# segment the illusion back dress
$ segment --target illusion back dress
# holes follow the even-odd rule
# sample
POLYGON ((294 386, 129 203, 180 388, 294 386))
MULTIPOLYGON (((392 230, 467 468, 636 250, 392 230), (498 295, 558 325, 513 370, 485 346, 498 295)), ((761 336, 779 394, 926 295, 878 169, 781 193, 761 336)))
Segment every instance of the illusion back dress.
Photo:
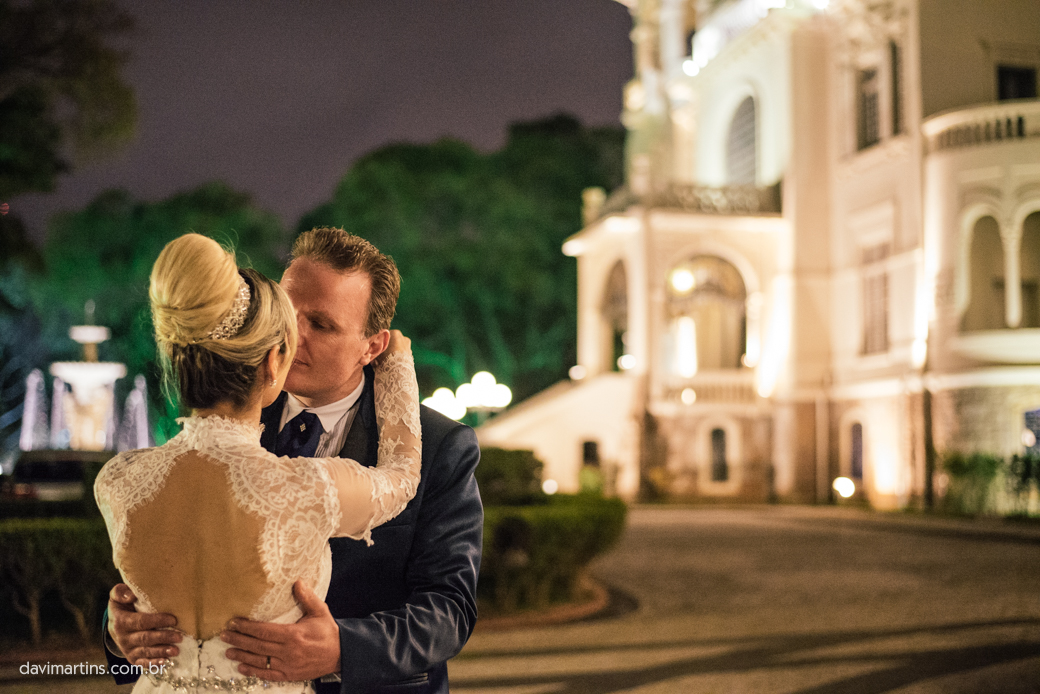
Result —
POLYGON ((228 619, 237 616, 283 624, 294 623, 303 615, 292 594, 292 583, 301 579, 324 600, 331 576, 330 537, 350 537, 371 543, 371 529, 399 514, 415 493, 420 477, 421 448, 417 385, 410 351, 388 354, 375 370, 375 405, 380 434, 377 466, 371 469, 346 458, 280 458, 260 447, 260 427, 220 417, 183 418, 184 430, 161 447, 124 452, 106 464, 96 479, 95 494, 109 530, 115 565, 137 598, 137 611, 172 613, 184 635, 177 656, 159 673, 147 673, 138 680, 133 692, 235 691, 312 692, 311 682, 274 683, 243 676, 224 654, 229 646, 218 638, 228 619))

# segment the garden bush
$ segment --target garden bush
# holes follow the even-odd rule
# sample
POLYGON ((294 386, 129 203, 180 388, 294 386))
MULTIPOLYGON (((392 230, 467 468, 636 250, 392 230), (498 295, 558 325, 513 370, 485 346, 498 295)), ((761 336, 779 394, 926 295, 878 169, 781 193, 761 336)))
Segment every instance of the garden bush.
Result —
POLYGON ((523 609, 538 609, 555 602, 566 602, 576 598, 582 573, 593 558, 604 552, 616 543, 624 529, 627 508, 623 501, 590 495, 568 496, 557 495, 536 506, 485 506, 484 543, 478 594, 482 604, 501 614, 523 609))
POLYGON ((14 610, 28 619, 33 643, 39 645, 42 639, 41 607, 45 596, 55 594, 70 616, 84 642, 89 641, 100 618, 99 610, 110 587, 121 580, 112 563, 111 545, 102 519, 69 518, 20 518, 0 521, 0 578, 14 610))
POLYGON ((484 506, 513 505, 523 505, 545 503, 547 499, 541 488, 541 479, 543 464, 530 450, 510 450, 491 447, 481 448, 481 458, 475 474, 484 506))
POLYGON ((948 474, 948 484, 942 505, 947 512, 971 515, 981 514, 992 508, 994 481, 1005 466, 1005 461, 1000 456, 984 453, 964 453, 955 451, 944 454, 941 460, 942 469, 948 474))

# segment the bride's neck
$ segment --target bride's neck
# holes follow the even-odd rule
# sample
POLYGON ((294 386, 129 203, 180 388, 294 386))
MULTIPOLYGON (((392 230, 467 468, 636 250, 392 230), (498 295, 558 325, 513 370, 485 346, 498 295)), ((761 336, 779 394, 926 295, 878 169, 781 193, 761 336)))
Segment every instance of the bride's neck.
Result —
POLYGON ((241 421, 247 424, 259 424, 261 416, 261 403, 259 398, 255 398, 244 406, 238 406, 230 401, 220 401, 210 408, 199 408, 192 411, 193 416, 200 417, 218 416, 223 418, 241 421))

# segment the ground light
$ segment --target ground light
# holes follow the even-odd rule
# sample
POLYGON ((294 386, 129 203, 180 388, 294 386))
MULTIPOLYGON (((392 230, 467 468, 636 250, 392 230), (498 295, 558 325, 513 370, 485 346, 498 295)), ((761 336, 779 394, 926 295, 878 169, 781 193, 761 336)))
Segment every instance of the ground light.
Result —
POLYGON ((855 493, 856 489, 855 483, 850 478, 844 477, 838 477, 833 482, 833 489, 843 498, 849 498, 855 493))

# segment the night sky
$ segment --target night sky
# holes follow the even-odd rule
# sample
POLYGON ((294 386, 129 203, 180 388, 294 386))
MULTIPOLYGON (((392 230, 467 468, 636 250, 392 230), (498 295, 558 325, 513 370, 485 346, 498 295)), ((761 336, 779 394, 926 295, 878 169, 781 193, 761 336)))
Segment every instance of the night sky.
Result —
POLYGON ((56 194, 26 196, 10 201, 37 240, 43 237, 47 217, 56 210, 81 208, 102 190, 121 186, 140 198, 154 200, 217 178, 252 194, 259 205, 279 214, 287 226, 294 226, 300 215, 329 198, 337 182, 360 155, 393 141, 428 142, 447 136, 464 140, 485 151, 502 146, 508 123, 568 111, 590 125, 619 124, 622 86, 632 75, 629 10, 613 0, 368 0, 291 2, 271 0, 150 0, 125 4, 138 21, 138 33, 127 43, 133 55, 124 73, 135 90, 140 107, 136 139, 107 159, 79 165, 72 174, 61 177, 56 194))

